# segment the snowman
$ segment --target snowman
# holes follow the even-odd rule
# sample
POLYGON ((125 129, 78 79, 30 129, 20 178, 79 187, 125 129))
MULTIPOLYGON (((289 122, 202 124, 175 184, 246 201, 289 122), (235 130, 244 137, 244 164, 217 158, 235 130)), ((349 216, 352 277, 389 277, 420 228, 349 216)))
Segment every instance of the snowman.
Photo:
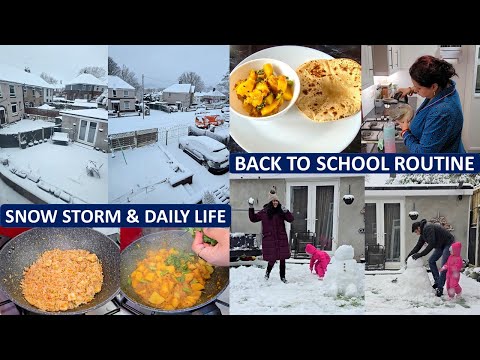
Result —
POLYGON ((326 293, 331 296, 343 295, 347 297, 360 297, 364 295, 364 268, 354 260, 354 250, 352 246, 348 245, 342 245, 335 251, 332 263, 328 265, 324 280, 326 287, 326 293))
POLYGON ((400 296, 408 297, 429 296, 432 292, 432 287, 426 270, 424 267, 424 263, 422 258, 414 259, 410 256, 407 261, 407 265, 404 271, 394 282, 398 287, 396 293, 400 296))

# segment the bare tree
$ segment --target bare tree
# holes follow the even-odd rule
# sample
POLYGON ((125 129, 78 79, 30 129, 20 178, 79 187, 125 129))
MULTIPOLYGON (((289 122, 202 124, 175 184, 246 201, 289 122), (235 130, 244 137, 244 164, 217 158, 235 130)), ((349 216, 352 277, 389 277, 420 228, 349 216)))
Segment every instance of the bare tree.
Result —
POLYGON ((85 73, 91 74, 92 75, 101 80, 106 80, 106 75, 107 73, 105 69, 101 67, 95 66, 86 66, 79 71, 78 75, 85 73))
POLYGON ((132 86, 136 89, 139 89, 141 86, 134 72, 130 70, 127 66, 123 65, 121 69, 117 75, 119 77, 132 86))
POLYGON ((179 83, 182 84, 190 84, 195 86, 195 91, 198 92, 202 92, 205 88, 205 84, 201 78, 197 73, 193 72, 183 72, 178 79, 179 83))
POLYGON ((217 84, 216 89, 217 90, 225 95, 227 95, 228 97, 229 91, 229 73, 227 72, 223 77, 221 81, 217 84))
POLYGON ((54 85, 58 83, 58 79, 57 81, 55 78, 44 72, 42 72, 40 76, 40 77, 48 83, 54 85))
POLYGON ((118 64, 114 61, 112 57, 109 56, 108 59, 108 75, 111 75, 118 76, 118 75, 121 70, 121 69, 118 64))

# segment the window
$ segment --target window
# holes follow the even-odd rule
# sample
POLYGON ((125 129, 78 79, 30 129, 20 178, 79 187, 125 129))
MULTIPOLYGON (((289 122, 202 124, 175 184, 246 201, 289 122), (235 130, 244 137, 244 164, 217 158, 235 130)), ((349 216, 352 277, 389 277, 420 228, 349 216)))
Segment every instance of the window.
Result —
POLYGON ((32 96, 35 96, 35 90, 36 89, 32 88, 32 96))
POLYGON ((97 85, 96 87, 96 91, 99 91, 99 87, 97 85))
POLYGON ((114 97, 116 97, 117 96, 116 91, 117 90, 112 90, 113 96, 114 97))
POLYGON ((16 103, 12 103, 11 105, 12 109, 12 113, 15 114, 17 113, 17 105, 16 103))
POLYGON ((86 86, 85 83, 82 87, 83 90, 86 90, 86 86))
POLYGON ((128 97, 129 93, 129 91, 128 90, 124 90, 124 97, 128 97))
POLYGON ((10 91, 10 97, 14 97, 16 96, 15 89, 14 85, 10 85, 9 87, 10 91))
POLYGON ((124 102, 124 108, 125 110, 129 110, 130 109, 130 105, 128 101, 126 102, 124 102))
POLYGON ((2 92, 1 83, 0 86, 0 98, 2 98, 2 92))

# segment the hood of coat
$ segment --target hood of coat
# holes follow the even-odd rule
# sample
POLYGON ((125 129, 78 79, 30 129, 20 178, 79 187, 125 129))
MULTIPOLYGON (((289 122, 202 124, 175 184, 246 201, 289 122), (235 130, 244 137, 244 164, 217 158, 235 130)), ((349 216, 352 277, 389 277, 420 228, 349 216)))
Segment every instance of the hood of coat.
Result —
POLYGON ((462 244, 460 242, 456 242, 451 245, 452 254, 455 256, 460 256, 461 252, 462 244))
POLYGON ((305 250, 308 254, 314 254, 316 250, 315 246, 314 246, 311 244, 307 244, 305 250))

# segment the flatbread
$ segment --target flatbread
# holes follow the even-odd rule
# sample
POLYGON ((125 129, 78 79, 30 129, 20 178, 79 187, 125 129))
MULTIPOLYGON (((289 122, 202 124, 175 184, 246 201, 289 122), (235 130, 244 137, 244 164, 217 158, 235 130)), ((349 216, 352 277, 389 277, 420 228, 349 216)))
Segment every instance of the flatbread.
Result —
POLYGON ((327 60, 322 59, 309 61, 301 65, 296 71, 300 79, 301 87, 299 97, 296 104, 300 111, 312 120, 319 122, 333 121, 350 116, 360 111, 361 105, 361 66, 355 61, 350 59, 341 58, 337 59, 327 60))

